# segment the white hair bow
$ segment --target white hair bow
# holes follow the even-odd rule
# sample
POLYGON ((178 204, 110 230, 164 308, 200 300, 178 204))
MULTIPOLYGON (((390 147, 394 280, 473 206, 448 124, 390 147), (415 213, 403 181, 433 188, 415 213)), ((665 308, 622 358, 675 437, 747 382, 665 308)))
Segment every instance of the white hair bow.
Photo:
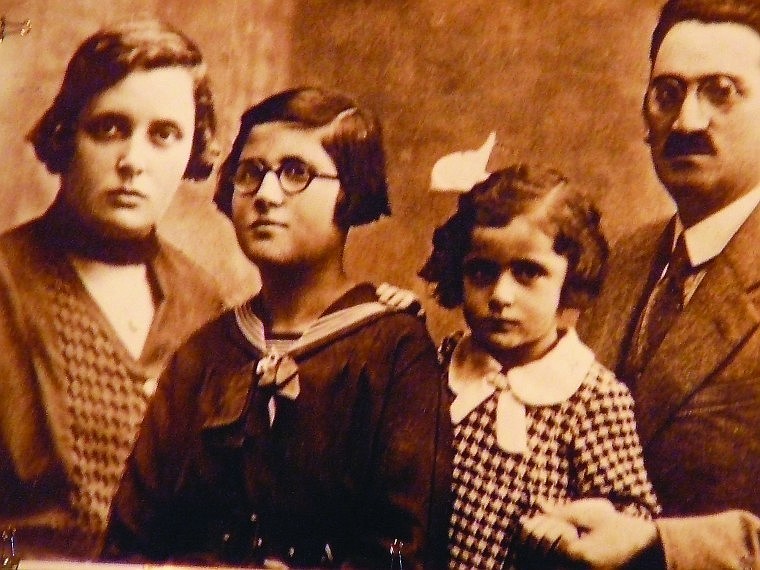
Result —
POLYGON ((490 156, 496 141, 496 132, 491 132, 482 146, 477 149, 455 152, 444 156, 437 161, 433 167, 431 174, 431 190, 445 192, 467 192, 476 184, 485 180, 490 174, 486 169, 490 156))

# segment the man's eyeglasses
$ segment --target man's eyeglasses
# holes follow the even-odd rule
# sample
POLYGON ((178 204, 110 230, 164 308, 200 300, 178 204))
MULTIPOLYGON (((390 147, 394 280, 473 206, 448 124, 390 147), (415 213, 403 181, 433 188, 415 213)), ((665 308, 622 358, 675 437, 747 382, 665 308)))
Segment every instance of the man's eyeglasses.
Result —
POLYGON ((679 113, 690 89, 694 86, 697 98, 701 101, 707 103, 714 109, 726 111, 743 97, 743 92, 732 77, 724 75, 709 75, 692 82, 688 82, 680 78, 669 76, 658 77, 652 80, 647 93, 647 105, 650 112, 666 115, 679 113))
POLYGON ((273 168, 259 159, 243 159, 238 165, 233 178, 233 183, 241 192, 254 193, 259 190, 267 173, 274 172, 285 195, 292 196, 304 191, 315 178, 331 179, 338 180, 338 175, 319 173, 310 165, 297 158, 289 158, 282 161, 278 168, 273 168))

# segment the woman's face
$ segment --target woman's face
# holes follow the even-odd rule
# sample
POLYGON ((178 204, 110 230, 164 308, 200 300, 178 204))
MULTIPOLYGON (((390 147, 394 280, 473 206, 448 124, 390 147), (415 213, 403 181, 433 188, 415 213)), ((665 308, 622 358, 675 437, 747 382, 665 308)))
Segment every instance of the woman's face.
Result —
POLYGON ((167 67, 144 71, 134 71, 110 88, 97 95, 84 109, 76 124, 73 157, 69 168, 62 176, 63 198, 87 226, 105 237, 120 239, 132 239, 146 236, 164 214, 180 184, 190 156, 195 124, 195 108, 193 80, 187 68, 167 67))
POLYGON ((316 265, 338 259, 342 255, 346 234, 334 222, 336 203, 341 190, 336 166, 321 144, 325 129, 303 129, 286 122, 271 122, 254 126, 240 156, 238 173, 248 166, 265 172, 259 188, 244 182, 257 176, 239 176, 232 198, 232 219, 241 248, 254 263, 269 265, 316 265), (285 178, 295 179, 307 170, 316 175, 301 191, 294 193, 285 178), (280 178, 284 179, 287 192, 283 188, 280 178), (274 170, 282 170, 281 178, 274 170))

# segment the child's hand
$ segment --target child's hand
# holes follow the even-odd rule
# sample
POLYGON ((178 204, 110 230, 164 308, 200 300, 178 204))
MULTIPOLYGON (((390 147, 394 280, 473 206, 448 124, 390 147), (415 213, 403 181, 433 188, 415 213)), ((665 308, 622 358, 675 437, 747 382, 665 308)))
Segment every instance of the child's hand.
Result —
POLYGON ((380 302, 394 309, 402 310, 417 309, 416 314, 422 317, 425 313, 416 295, 411 291, 397 287, 387 283, 381 283, 376 290, 376 294, 380 302))

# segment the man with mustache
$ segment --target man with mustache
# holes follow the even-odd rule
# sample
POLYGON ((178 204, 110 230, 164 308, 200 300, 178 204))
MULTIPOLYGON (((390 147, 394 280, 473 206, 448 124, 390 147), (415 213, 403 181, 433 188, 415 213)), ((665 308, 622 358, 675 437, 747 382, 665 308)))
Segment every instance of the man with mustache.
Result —
MULTIPOLYGON (((553 544, 577 559, 603 568, 625 564, 641 550, 648 557, 645 568, 753 568, 760 564, 760 522, 747 512, 713 513, 738 509, 760 514, 760 387, 760 264, 755 254, 760 240, 760 8, 757 0, 668 0, 653 33, 650 55, 651 73, 643 108, 655 171, 677 206, 677 215, 667 222, 650 225, 625 238, 611 257, 609 277, 599 301, 581 325, 581 333, 603 363, 615 369, 631 388, 637 407, 637 421, 647 469, 667 517, 654 524, 628 520, 597 501, 546 510, 571 522, 581 530, 580 540, 544 532, 544 544, 553 544)), ((529 520, 525 532, 530 533, 541 525, 529 520)))

